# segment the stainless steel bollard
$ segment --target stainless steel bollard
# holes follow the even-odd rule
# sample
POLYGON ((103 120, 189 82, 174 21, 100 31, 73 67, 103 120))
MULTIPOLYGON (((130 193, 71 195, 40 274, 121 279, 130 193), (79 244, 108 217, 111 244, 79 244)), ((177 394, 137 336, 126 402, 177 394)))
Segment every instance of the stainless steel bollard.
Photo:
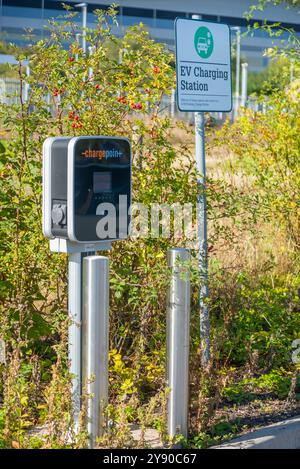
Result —
POLYGON ((68 353, 70 365, 70 372, 72 375, 72 389, 73 411, 73 415, 75 427, 75 432, 78 432, 80 407, 81 383, 81 319, 81 269, 82 265, 81 258, 81 253, 74 253, 69 255, 69 259, 68 263, 69 269, 69 291, 68 289, 69 302, 68 306, 70 322, 68 344, 69 342, 69 348, 68 353))
POLYGON ((105 423, 105 418, 104 411, 108 401, 108 345, 109 323, 109 258, 102 256, 90 256, 83 259, 83 310, 82 333, 82 382, 88 395, 87 406, 87 429, 89 436, 89 446, 93 448, 96 442, 96 438, 102 435, 105 423))
POLYGON ((241 101, 241 106, 244 107, 246 106, 247 102, 248 95, 247 94, 247 89, 248 71, 248 65, 247 63, 243 63, 242 66, 242 82, 241 101))
POLYGON ((187 423, 188 419, 189 359, 190 312, 190 278, 189 271, 179 265, 185 261, 189 261, 190 257, 189 250, 182 248, 173 248, 168 251, 168 265, 172 271, 172 276, 168 296, 167 325, 167 385, 170 390, 168 397, 168 433, 170 437, 180 434, 187 437, 188 429, 187 423))

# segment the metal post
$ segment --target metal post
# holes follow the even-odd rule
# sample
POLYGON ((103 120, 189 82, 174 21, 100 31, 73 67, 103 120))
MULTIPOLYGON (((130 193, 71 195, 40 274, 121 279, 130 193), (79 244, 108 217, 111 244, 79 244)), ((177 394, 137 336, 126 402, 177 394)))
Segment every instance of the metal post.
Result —
MULTIPOLYGON (((94 46, 89 46, 89 55, 91 56, 95 53, 96 47, 94 46)), ((93 68, 91 67, 90 66, 88 70, 88 74, 90 81, 93 77, 93 68)))
POLYGON ((46 101, 48 106, 47 107, 48 112, 51 113, 51 96, 49 92, 48 92, 46 96, 46 101))
MULTIPOLYGON (((206 205, 205 182, 206 172, 205 149, 205 116, 204 112, 195 112, 195 147, 196 165, 199 176, 197 182, 199 194, 198 197, 198 208, 197 212, 198 218, 198 231, 199 253, 199 269, 201 281, 199 295, 200 323, 201 360, 202 367, 207 367, 210 359, 210 325, 208 308, 205 301, 208 296, 208 274, 207 251, 207 216, 206 205)), ((201 19, 201 15, 192 15, 192 19, 201 19)))
POLYGON ((170 105, 170 115, 173 120, 175 116, 175 89, 173 89, 171 90, 170 105))
POLYGON ((208 272, 207 249, 207 214, 206 205, 205 182, 206 173, 205 150, 205 116, 203 112, 195 112, 195 128, 196 164, 199 175, 197 182, 199 194, 198 197, 198 230, 199 252, 199 267, 201 282, 199 296, 200 318, 200 329, 201 351, 202 355, 201 362, 204 367, 208 366, 210 358, 210 342, 209 338, 210 326, 208 308, 205 300, 208 296, 208 272))
POLYGON ((168 433, 171 438, 179 434, 187 438, 188 428, 188 423, 189 355, 190 317, 190 281, 189 270, 182 266, 183 262, 189 261, 190 257, 189 250, 182 248, 173 248, 168 250, 168 265, 171 269, 172 273, 168 296, 167 325, 167 384, 170 391, 168 398, 168 433))
POLYGON ((84 55, 86 52, 86 36, 87 18, 87 3, 78 3, 80 4, 75 4, 74 7, 81 8, 82 14, 82 29, 83 27, 82 36, 82 47, 84 55))
MULTIPOLYGON (((29 98, 29 93, 30 87, 29 82, 28 84, 26 80, 25 82, 24 93, 24 101, 27 102, 29 98)), ((30 66, 28 65, 26 65, 26 76, 29 77, 30 77, 30 66)))
POLYGON ((241 106, 244 107, 246 106, 247 100, 247 87, 248 69, 248 65, 247 63, 243 63, 242 66, 242 81, 241 100, 241 106))
POLYGON ((80 403, 81 389, 81 319, 82 321, 81 312, 81 253, 69 254, 69 305, 68 305, 70 321, 69 330, 69 350, 70 372, 72 375, 72 389, 73 411, 73 415, 75 427, 75 432, 77 433, 79 426, 80 403))
POLYGON ((241 36, 241 32, 239 27, 236 27, 231 29, 236 29, 236 84, 234 112, 234 119, 236 119, 238 114, 239 105, 240 85, 240 54, 241 36))
POLYGON ((104 411, 108 401, 108 343, 109 321, 109 258, 102 256, 90 256, 83 259, 83 307, 82 346, 82 378, 87 396, 87 429, 89 436, 89 445, 91 448, 95 447, 97 437, 102 435, 105 423, 105 415, 104 411))

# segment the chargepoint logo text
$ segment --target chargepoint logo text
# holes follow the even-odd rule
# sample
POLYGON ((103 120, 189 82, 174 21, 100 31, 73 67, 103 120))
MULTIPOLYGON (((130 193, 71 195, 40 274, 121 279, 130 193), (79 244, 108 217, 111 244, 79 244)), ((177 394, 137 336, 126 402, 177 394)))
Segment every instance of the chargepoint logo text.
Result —
POLYGON ((122 158, 123 154, 120 150, 115 149, 105 150, 97 150, 87 149, 81 153, 82 157, 89 158, 97 158, 101 160, 103 159, 116 158, 122 158))

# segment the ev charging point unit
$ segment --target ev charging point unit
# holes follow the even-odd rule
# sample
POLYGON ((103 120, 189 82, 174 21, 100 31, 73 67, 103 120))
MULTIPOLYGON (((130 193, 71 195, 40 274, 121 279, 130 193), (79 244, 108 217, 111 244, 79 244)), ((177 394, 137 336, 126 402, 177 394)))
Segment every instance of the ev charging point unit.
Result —
POLYGON ((79 418, 83 386, 86 384, 89 397, 86 427, 89 433, 89 446, 94 447, 97 437, 102 435, 104 424, 104 407, 107 403, 108 373, 108 332, 109 328, 108 311, 109 261, 107 257, 90 255, 97 251, 110 250, 112 242, 128 238, 130 222, 129 210, 131 203, 131 147, 128 139, 120 137, 94 136, 81 136, 79 137, 51 137, 46 139, 43 146, 43 233, 50 241, 50 251, 68 253, 69 281, 68 287, 70 324, 69 329, 69 350, 70 372, 72 376, 72 393, 75 430, 79 430, 79 418))
POLYGON ((115 137, 85 136, 72 138, 64 137, 47 138, 43 147, 43 231, 45 236, 51 240, 50 249, 59 252, 84 252, 108 248, 109 243, 128 237, 129 217, 128 213, 131 202, 131 150, 129 141, 125 138, 115 137))

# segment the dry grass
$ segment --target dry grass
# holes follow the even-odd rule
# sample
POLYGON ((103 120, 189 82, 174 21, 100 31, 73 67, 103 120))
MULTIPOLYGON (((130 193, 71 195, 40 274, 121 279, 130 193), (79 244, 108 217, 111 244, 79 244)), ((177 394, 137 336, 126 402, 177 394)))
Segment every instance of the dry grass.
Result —
MULTIPOLYGON (((231 228, 235 236, 235 242, 231 244, 220 240, 214 247, 211 257, 218 259, 224 269, 235 270, 240 270, 246 268, 251 272, 259 272, 263 270, 270 261, 270 256, 278 273, 284 273, 292 270, 291 259, 290 253, 293 249, 292 244, 283 229, 271 221, 259 220, 254 230, 250 230, 245 229, 240 233, 234 233, 235 229, 232 220, 225 219, 219 223, 231 228)), ((234 189, 236 188, 246 194, 248 194, 256 190, 254 186, 255 177, 251 175, 247 175, 238 167, 234 153, 228 149, 227 145, 215 147, 211 145, 211 139, 208 135, 207 142, 206 158, 207 172, 207 177, 216 180, 224 181, 234 189)), ((195 151, 195 138, 192 126, 186 126, 186 128, 176 128, 172 133, 171 137, 172 143, 176 146, 184 146, 189 147, 190 154, 192 158, 195 151)), ((182 155, 182 159, 176 165, 181 166, 185 160, 188 165, 191 159, 186 155, 182 155)), ((208 228, 208 232, 213 233, 213 223, 209 221, 208 228)), ((194 240, 188 247, 195 249, 197 245, 194 240)))

